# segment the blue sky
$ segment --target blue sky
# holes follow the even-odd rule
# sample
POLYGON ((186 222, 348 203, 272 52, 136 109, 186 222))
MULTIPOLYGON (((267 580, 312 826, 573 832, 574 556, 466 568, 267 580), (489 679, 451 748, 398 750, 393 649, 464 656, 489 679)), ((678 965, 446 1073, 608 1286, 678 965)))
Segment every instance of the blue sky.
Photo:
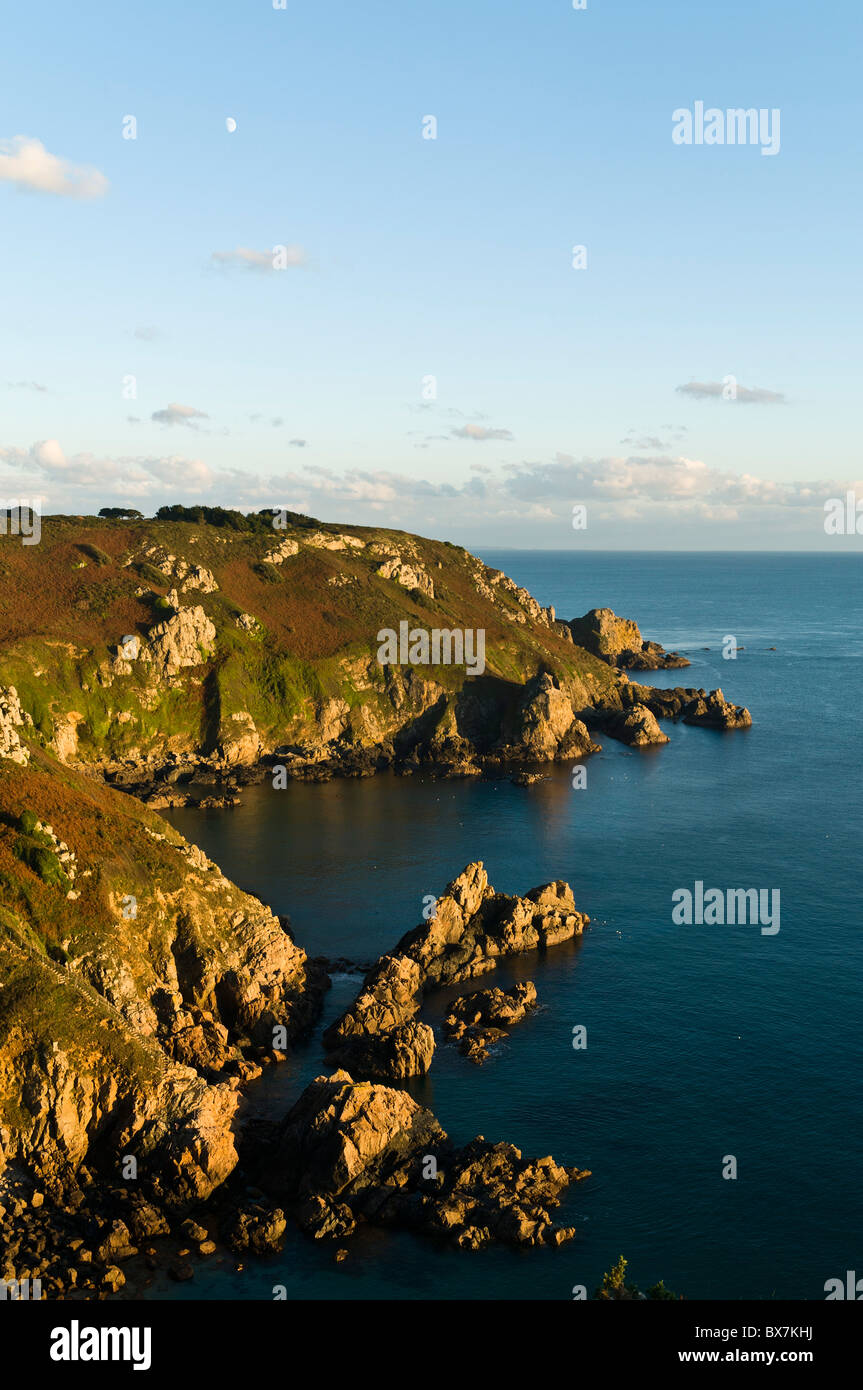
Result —
POLYGON ((186 7, 151 0, 146 6, 45 4, 6 11, 0 65, 0 239, 3 331, 0 335, 0 499, 42 494, 47 511, 89 511, 120 502, 149 511, 167 501, 294 506, 325 519, 401 526, 476 546, 639 548, 858 548, 861 538, 825 536, 822 505, 860 480, 856 402, 860 365, 859 7, 768 0, 715 4, 550 0, 392 0, 367 3, 251 0, 186 7), (775 157, 754 146, 674 144, 671 113, 695 105, 780 110, 781 145, 775 157), (290 247, 288 269, 271 269, 272 247, 290 247), (587 507, 587 529, 572 531, 573 505, 587 507), (572 246, 587 247, 587 269, 572 268, 572 246), (437 118, 437 139, 423 139, 423 117, 437 118), (136 117, 137 139, 123 139, 123 118, 136 117), (436 378, 436 400, 423 399, 425 378, 436 378), (737 399, 716 395, 732 377, 737 399))

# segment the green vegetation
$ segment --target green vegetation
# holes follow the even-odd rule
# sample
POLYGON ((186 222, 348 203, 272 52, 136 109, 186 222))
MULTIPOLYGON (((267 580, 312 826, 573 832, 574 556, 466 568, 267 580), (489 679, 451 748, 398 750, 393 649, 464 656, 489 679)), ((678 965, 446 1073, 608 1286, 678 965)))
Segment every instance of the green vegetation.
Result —
POLYGON ((529 621, 513 596, 499 588, 489 597, 479 562, 461 547, 381 528, 327 525, 298 514, 277 515, 271 508, 248 516, 224 508, 164 507, 155 520, 109 514, 97 518, 45 517, 40 547, 23 547, 0 534, 0 685, 13 685, 45 745, 61 734, 70 756, 86 761, 163 756, 166 750, 214 752, 222 741, 232 743, 251 717, 264 747, 316 741, 323 709, 335 700, 333 720, 344 718, 347 736, 367 744, 373 736, 388 737, 435 707, 435 724, 466 685, 463 666, 426 667, 407 673, 376 664, 376 632, 407 620, 411 627, 485 630, 485 683, 469 687, 503 708, 517 699, 520 686, 544 667, 584 706, 615 683, 613 671, 544 624, 529 621), (125 633, 145 634, 176 611, 164 594, 170 583, 181 589, 180 608, 201 607, 216 629, 216 640, 198 649, 199 662, 166 676, 163 667, 139 659, 118 670, 116 648, 125 633), (175 557, 178 565, 209 569, 219 587, 209 592, 182 587, 182 568, 172 582, 148 558, 154 546, 175 557), (383 555, 397 553, 434 580, 435 597, 377 575, 383 555), (364 544, 334 551, 307 542, 309 527, 336 534, 346 531, 364 544), (266 558, 283 539, 296 540, 299 550, 276 566, 266 558), (439 686, 440 697, 420 683, 439 686))
POLYGON ((111 564, 111 559, 107 554, 94 544, 86 543, 79 543, 78 550, 89 559, 99 566, 107 566, 111 564))
POLYGON ((644 1298, 650 1301, 679 1301, 680 1296, 667 1289, 662 1280, 647 1289, 642 1296, 637 1284, 626 1282, 625 1274, 628 1262, 621 1254, 613 1267, 603 1275, 602 1284, 596 1291, 595 1298, 601 1301, 632 1301, 644 1298))
POLYGON ((176 504, 162 507, 156 513, 157 520, 192 522, 242 532, 265 532, 271 534, 273 530, 273 520, 276 516, 283 517, 287 523, 293 526, 315 526, 320 524, 315 519, 299 513, 284 512, 271 508, 263 509, 259 512, 246 514, 239 511, 203 505, 188 507, 176 504))

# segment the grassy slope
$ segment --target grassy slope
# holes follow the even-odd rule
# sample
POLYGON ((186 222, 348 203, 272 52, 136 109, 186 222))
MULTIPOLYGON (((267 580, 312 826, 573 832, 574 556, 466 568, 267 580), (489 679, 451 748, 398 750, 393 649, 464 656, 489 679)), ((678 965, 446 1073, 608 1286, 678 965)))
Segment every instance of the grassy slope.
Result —
MULTIPOLYGON (((544 664, 568 686, 606 691, 615 679, 608 667, 540 623, 509 621, 502 610, 518 611, 516 598, 499 589, 493 603, 476 586, 479 560, 447 543, 374 528, 319 525, 317 531, 354 534, 368 543, 386 542, 423 567, 435 583, 434 601, 374 573, 381 559, 366 552, 330 552, 308 546, 308 529, 244 533, 196 523, 61 517, 44 519, 41 544, 24 547, 16 537, 0 536, 0 684, 13 684, 41 734, 50 739, 56 724, 72 713, 78 726, 80 759, 138 757, 168 748, 209 751, 232 731, 231 714, 248 711, 268 748, 310 734, 318 710, 334 697, 368 712, 367 729, 395 727, 386 673, 375 661, 377 630, 408 620, 412 626, 486 630, 486 676, 520 684, 544 664), (155 605, 174 585, 140 561, 142 549, 151 544, 212 571, 220 588, 212 594, 184 593, 183 606, 201 605, 217 627, 216 649, 207 661, 170 682, 155 680, 153 669, 136 662, 130 675, 110 676, 110 649, 128 632, 141 635, 166 616, 155 605), (300 552, 277 567, 263 563, 264 555, 287 536, 300 542, 300 552), (245 632, 235 624, 239 613, 251 613, 261 625, 257 632, 245 632)), ((442 667, 421 672, 445 690, 456 691, 464 684, 464 668, 442 667)), ((368 743, 361 725, 353 736, 368 743)))

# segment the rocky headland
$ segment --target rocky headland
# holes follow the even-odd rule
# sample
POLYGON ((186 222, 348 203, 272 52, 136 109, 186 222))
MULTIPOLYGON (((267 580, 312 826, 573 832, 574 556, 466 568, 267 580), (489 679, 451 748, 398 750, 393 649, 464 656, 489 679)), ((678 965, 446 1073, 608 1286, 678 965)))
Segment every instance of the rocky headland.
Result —
MULTIPOLYGON (((625 672, 686 664, 604 609, 565 623, 507 577, 459 548, 394 531, 328 526, 308 517, 168 508, 156 519, 46 518, 37 547, 0 539, 0 1279, 40 1279, 47 1297, 102 1298, 123 1290, 127 1270, 169 1262, 171 1277, 187 1280, 222 1241, 232 1252, 266 1255, 283 1242, 289 1217, 315 1238, 343 1239, 361 1222, 403 1225, 472 1249, 490 1241, 556 1245, 573 1234, 549 1215, 581 1172, 480 1137, 461 1149, 397 1083, 429 1070, 435 1035, 418 1015, 429 992, 485 976, 503 958, 569 941, 588 925, 565 883, 549 883, 520 897, 495 892, 478 862, 452 881, 431 915, 368 970, 354 1004, 326 1030, 333 1071, 311 1083, 287 1117, 257 1126, 246 1117, 243 1090, 316 1026, 329 981, 323 962, 309 960, 284 919, 238 887, 156 813, 158 806, 234 804, 249 782, 372 775, 383 768, 432 776, 514 776, 528 783, 552 762, 578 761, 598 750, 597 733, 637 747, 668 741, 658 720, 736 731, 752 719, 718 691, 639 686, 625 672), (485 672, 471 676, 463 666, 381 666, 375 656, 375 634, 406 621, 413 626, 484 631, 485 672)), ((530 988, 479 990, 451 1003, 445 1031, 475 1059, 534 1003, 530 988)))

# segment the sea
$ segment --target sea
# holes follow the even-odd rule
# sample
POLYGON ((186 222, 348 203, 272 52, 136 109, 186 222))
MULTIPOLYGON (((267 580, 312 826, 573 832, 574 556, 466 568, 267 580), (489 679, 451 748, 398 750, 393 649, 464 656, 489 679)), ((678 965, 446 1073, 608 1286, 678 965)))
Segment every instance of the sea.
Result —
MULTIPOLYGON (((863 1268, 863 1047, 863 915, 860 904, 863 557, 853 554, 482 552, 482 557, 568 619, 600 606, 637 621, 644 636, 688 656, 691 669, 631 675, 650 685, 716 687, 753 713, 751 730, 720 732, 666 722, 669 744, 640 751, 606 738, 581 779, 565 764, 525 789, 507 779, 450 781, 398 776, 247 789, 236 809, 168 811, 170 822, 217 861, 227 875, 288 917, 307 953, 370 963, 422 919, 424 905, 471 861, 482 860, 496 889, 520 894, 551 879, 565 879, 591 921, 581 940, 509 962, 479 986, 534 980, 539 1006, 479 1068, 445 1043, 439 1030, 449 994, 430 998, 423 1015, 439 1033, 431 1073, 409 1086, 458 1144, 481 1134, 592 1172, 566 1196, 558 1215, 578 1236, 558 1249, 458 1251, 405 1232, 367 1228, 346 1243, 347 1259, 291 1229, 283 1253, 265 1261, 217 1255, 185 1286, 156 1277, 145 1297, 182 1299, 570 1300, 594 1289, 622 1254, 629 1278, 643 1289, 659 1280, 686 1299, 824 1299, 826 1281, 863 1268), (675 892, 702 888, 776 890, 780 929, 674 921, 675 892)), ((311 1079, 330 1070, 317 1033, 249 1089, 249 1113, 281 1116, 311 1079)), ((354 998, 360 979, 342 970, 326 1000, 324 1026, 354 998)))

